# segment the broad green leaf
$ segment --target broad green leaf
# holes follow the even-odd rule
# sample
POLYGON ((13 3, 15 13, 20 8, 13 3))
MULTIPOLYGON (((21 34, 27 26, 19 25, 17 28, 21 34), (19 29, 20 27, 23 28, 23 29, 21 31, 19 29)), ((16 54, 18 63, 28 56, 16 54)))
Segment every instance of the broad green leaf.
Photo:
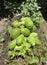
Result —
POLYGON ((8 57, 10 57, 10 59, 14 59, 15 55, 15 52, 13 51, 9 51, 8 53, 8 57))
POLYGON ((37 57, 33 56, 31 58, 30 56, 29 63, 30 64, 38 63, 39 61, 39 59, 37 57))
POLYGON ((19 27, 20 25, 19 21, 17 20, 15 20, 12 24, 13 27, 19 27))
POLYGON ((8 27, 8 31, 9 33, 11 38, 13 39, 17 38, 20 34, 20 30, 21 29, 17 28, 8 27))
POLYGON ((27 28, 21 28, 21 33, 25 36, 29 36, 30 34, 30 30, 27 28))
POLYGON ((17 45, 21 45, 23 42, 24 41, 25 41, 24 35, 22 33, 20 36, 16 38, 16 43, 17 45))
POLYGON ((33 46, 38 45, 41 43, 39 39, 38 40, 38 36, 37 33, 32 32, 28 38, 28 42, 33 46))
POLYGON ((9 42, 8 43, 8 49, 10 49, 11 50, 15 48, 16 44, 16 39, 13 40, 9 42))
POLYGON ((20 19, 23 21, 25 21, 25 26, 30 29, 32 28, 34 24, 33 23, 30 17, 24 17, 20 19))

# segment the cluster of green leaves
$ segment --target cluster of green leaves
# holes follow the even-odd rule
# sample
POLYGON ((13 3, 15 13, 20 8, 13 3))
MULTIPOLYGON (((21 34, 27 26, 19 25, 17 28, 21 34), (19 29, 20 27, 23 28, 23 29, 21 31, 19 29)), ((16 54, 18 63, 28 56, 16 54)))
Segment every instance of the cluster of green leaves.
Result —
POLYGON ((46 52, 47 54, 47 46, 45 46, 39 54, 39 57, 40 61, 42 57, 43 58, 45 54, 46 52))
POLYGON ((23 11, 22 9, 22 14, 25 16, 29 16, 33 14, 41 8, 38 6, 37 0, 26 0, 26 4, 25 2, 22 6, 23 11))
POLYGON ((41 26, 44 22, 45 21, 43 17, 41 12, 39 11, 37 12, 36 12, 31 16, 33 21, 36 26, 41 26))
POLYGON ((34 64, 39 62, 39 59, 33 55, 33 57, 32 55, 29 59, 29 65, 36 65, 34 64))
POLYGON ((21 12, 23 16, 31 16, 33 21, 36 25, 36 26, 40 25, 39 26, 44 22, 44 19, 39 9, 42 8, 38 6, 37 0, 26 0, 26 4, 25 2, 22 6, 22 11, 21 12))
MULTIPOLYGON (((30 52, 31 54, 31 49, 32 45, 33 47, 37 45, 41 45, 39 44, 41 43, 38 37, 38 34, 34 32, 36 28, 33 23, 30 17, 24 17, 20 19, 20 23, 18 20, 13 21, 10 27, 8 27, 8 31, 12 40, 8 42, 8 50, 9 48, 8 57, 9 55, 10 59, 13 59, 15 57, 22 56, 24 59, 28 53, 28 56, 30 52)), ((35 62, 35 61, 34 60, 34 62, 35 62)))

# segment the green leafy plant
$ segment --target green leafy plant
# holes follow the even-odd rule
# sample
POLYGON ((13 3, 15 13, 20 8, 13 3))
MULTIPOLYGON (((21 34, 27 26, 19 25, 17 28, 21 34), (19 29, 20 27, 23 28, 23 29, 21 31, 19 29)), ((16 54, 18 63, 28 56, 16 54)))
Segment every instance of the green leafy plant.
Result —
POLYGON ((32 46, 39 45, 41 43, 39 39, 38 38, 37 33, 32 32, 28 38, 28 42, 31 43, 32 46))
POLYGON ((30 34, 30 30, 27 28, 21 28, 21 33, 25 36, 29 36, 30 34))
POLYGON ((34 25, 30 17, 24 17, 20 19, 20 22, 18 22, 18 20, 15 21, 14 22, 12 22, 13 27, 11 26, 8 27, 8 32, 9 32, 11 38, 13 39, 11 41, 8 42, 8 48, 10 51, 9 51, 8 55, 10 58, 13 59, 14 57, 22 56, 23 58, 25 58, 27 54, 29 55, 31 53, 31 46, 40 45, 40 40, 38 39, 38 34, 32 31, 35 29, 34 25), (16 23, 18 22, 19 24, 16 23), (19 25, 19 24, 21 24, 19 25), (34 29, 33 28, 34 28, 34 29))
POLYGON ((33 27, 33 23, 30 17, 24 17, 20 19, 23 21, 25 21, 24 24, 27 28, 31 29, 33 27))
POLYGON ((39 54, 39 58, 41 59, 47 51, 47 46, 42 49, 42 50, 39 54))
POLYGON ((9 42, 8 43, 8 49, 12 49, 10 50, 14 49, 14 48, 16 44, 16 39, 13 40, 9 42))
POLYGON ((23 16, 31 16, 32 19, 36 26, 40 26, 45 20, 44 19, 41 12, 40 11, 41 8, 38 4, 37 0, 26 0, 26 4, 25 2, 22 6, 22 11, 21 12, 23 16))
POLYGON ((27 0, 29 1, 26 0, 26 2, 22 7, 22 14, 25 16, 31 16, 29 15, 33 14, 41 8, 38 6, 37 0, 27 0))
POLYGON ((20 29, 18 28, 8 27, 8 31, 9 33, 11 38, 13 39, 17 38, 20 34, 20 29))
POLYGON ((41 26, 44 22, 45 21, 40 11, 36 12, 31 16, 33 21, 34 22, 36 26, 41 26))
POLYGON ((20 25, 19 21, 17 20, 15 21, 13 21, 12 26, 15 27, 19 27, 20 25))
POLYGON ((21 34, 19 37, 17 37, 16 41, 17 45, 21 45, 23 42, 24 41, 25 41, 24 35, 21 34))
POLYGON ((14 59, 15 55, 15 52, 14 51, 10 51, 8 52, 8 56, 10 59, 14 59))
POLYGON ((29 63, 30 65, 35 64, 39 62, 39 59, 37 57, 33 56, 31 56, 29 60, 29 63))

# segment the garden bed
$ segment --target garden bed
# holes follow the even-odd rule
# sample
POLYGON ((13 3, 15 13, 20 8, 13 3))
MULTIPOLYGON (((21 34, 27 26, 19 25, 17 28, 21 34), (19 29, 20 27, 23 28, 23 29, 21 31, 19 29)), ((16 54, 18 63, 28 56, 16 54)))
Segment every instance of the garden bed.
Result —
MULTIPOLYGON (((45 33, 46 32, 47 33, 47 29, 44 28, 47 28, 46 24, 47 24, 47 22, 44 23, 39 29, 36 30, 37 33, 38 33, 38 36, 41 41, 41 45, 38 47, 38 52, 34 53, 34 51, 32 50, 36 57, 39 55, 39 53, 41 53, 42 49, 45 48, 47 44, 46 43, 47 43, 47 41, 46 41, 45 37, 44 37, 43 32, 45 33)), ((1 65, 6 65, 3 63, 8 62, 4 60, 6 59, 10 61, 8 63, 11 63, 13 61, 9 59, 7 54, 8 54, 8 48, 7 48, 7 44, 10 39, 9 34, 7 33, 5 34, 5 42, 4 43, 0 43, 0 47, 4 51, 1 53, 1 56, 0 56, 0 63, 1 65)), ((21 58, 21 57, 19 57, 14 59, 15 62, 17 61, 18 62, 18 64, 21 64, 23 62, 25 63, 25 65, 28 65, 28 56, 26 56, 26 58, 25 58, 25 62, 24 59, 21 58)), ((36 65, 47 65, 47 61, 45 59, 47 57, 47 52, 46 53, 44 53, 44 55, 36 65)), ((4 22, 5 23, 5 22, 4 22)), ((5 24, 4 24, 5 25, 5 24)), ((1 33, 2 34, 2 33, 1 33)))

